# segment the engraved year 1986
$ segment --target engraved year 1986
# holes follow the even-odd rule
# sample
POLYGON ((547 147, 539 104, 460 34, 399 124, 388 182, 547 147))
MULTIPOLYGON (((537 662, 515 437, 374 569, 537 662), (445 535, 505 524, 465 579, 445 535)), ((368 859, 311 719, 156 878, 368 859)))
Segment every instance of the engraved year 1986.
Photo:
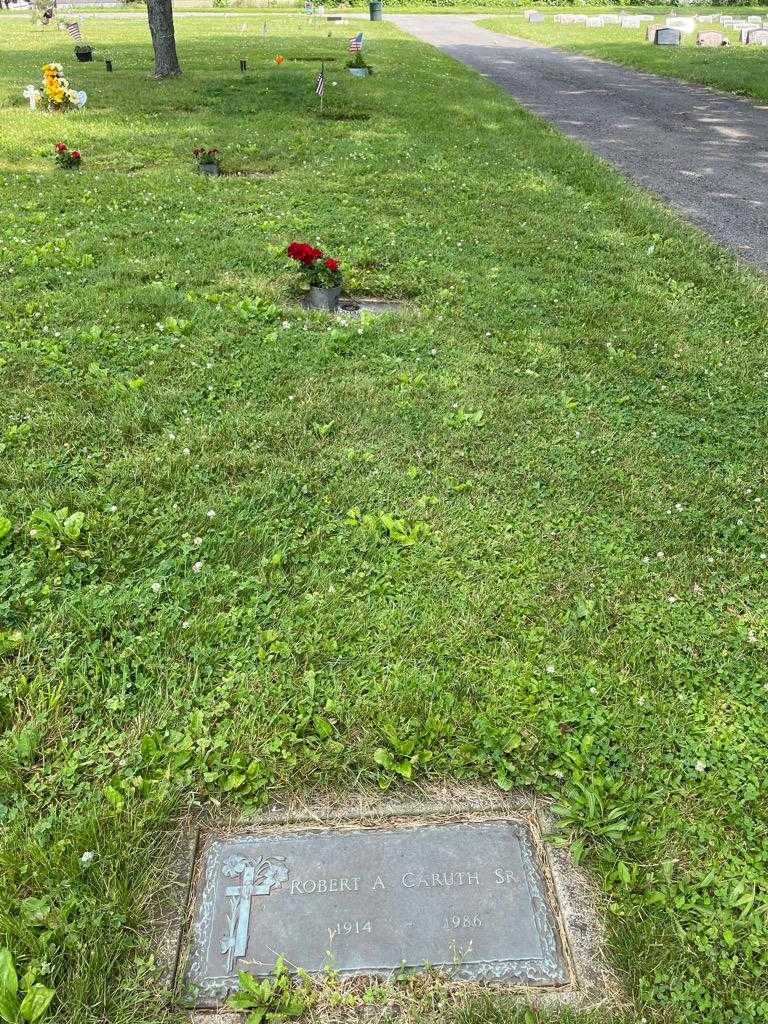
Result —
POLYGON ((472 928, 482 927, 482 921, 478 915, 463 915, 454 914, 444 918, 442 928, 447 929, 472 928))
POLYGON ((364 933, 370 933, 372 929, 370 920, 349 920, 345 921, 338 921, 333 926, 328 929, 331 941, 337 936, 346 935, 358 935, 364 933))

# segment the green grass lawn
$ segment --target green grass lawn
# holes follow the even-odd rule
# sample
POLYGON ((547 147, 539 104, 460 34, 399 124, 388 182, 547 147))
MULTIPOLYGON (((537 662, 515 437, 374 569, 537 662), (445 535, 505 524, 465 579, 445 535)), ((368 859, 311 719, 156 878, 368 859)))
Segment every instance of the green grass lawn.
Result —
MULTIPOLYGON (((475 74, 385 25, 370 26, 366 56, 378 74, 362 82, 344 75, 346 29, 312 34, 298 18, 274 24, 266 41, 223 20, 183 19, 176 26, 184 77, 156 84, 143 23, 105 20, 88 26, 92 42, 116 64, 75 64, 67 36, 9 19, 0 69, 0 821, 0 930, 21 966, 56 988, 55 1021, 148 1024, 185 1018, 157 988, 147 910, 177 824, 194 800, 252 807, 287 793, 445 777, 491 779, 504 788, 528 785, 557 798, 567 835, 603 890, 612 958, 633 1007, 627 1020, 763 1022, 768 1014, 768 844, 765 761, 768 619, 765 452, 767 284, 475 74), (410 299, 408 316, 336 322, 293 306, 297 280, 283 253, 291 239, 311 240, 342 260, 350 291, 410 299), (82 114, 30 114, 20 93, 46 60, 59 60, 90 101, 82 114), (220 147, 226 168, 270 175, 204 180, 192 169, 194 146, 220 147), (51 150, 60 139, 84 152, 81 172, 55 171, 51 150), (315 55, 328 56, 327 118, 319 119, 313 85, 315 55)), ((438 1002, 417 1017, 466 1024, 519 1019, 504 1001, 448 1010, 438 1002)))
MULTIPOLYGON (((647 22, 639 30, 611 25, 600 28, 588 28, 583 25, 554 23, 550 9, 542 9, 547 21, 541 23, 528 23, 522 15, 490 17, 479 23, 492 31, 528 38, 549 45, 628 65, 642 70, 695 82, 768 102, 768 53, 764 47, 740 45, 738 32, 724 31, 718 23, 701 25, 700 29, 722 31, 732 44, 726 48, 701 48, 696 46, 696 33, 684 34, 680 47, 658 46, 646 41, 647 22)), ((663 16, 670 13, 686 15, 688 10, 644 7, 630 10, 642 13, 659 13, 657 24, 663 24, 663 16)), ((718 8, 706 9, 697 7, 689 13, 724 12, 736 14, 735 8, 718 8)), ((766 13, 759 9, 745 9, 737 13, 766 13)))

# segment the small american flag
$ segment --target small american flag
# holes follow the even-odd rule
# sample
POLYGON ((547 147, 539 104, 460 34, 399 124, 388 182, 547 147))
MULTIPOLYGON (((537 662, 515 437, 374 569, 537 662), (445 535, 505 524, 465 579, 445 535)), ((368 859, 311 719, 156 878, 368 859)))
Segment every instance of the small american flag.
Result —
POLYGON ((356 53, 361 51, 363 47, 363 40, 364 34, 361 32, 349 39, 348 48, 349 53, 356 53))
POLYGON ((65 27, 67 32, 75 42, 81 41, 81 32, 79 23, 75 22, 68 22, 65 27))
POLYGON ((325 88, 325 79, 324 70, 321 70, 317 77, 315 84, 315 94, 321 98, 324 96, 325 88))

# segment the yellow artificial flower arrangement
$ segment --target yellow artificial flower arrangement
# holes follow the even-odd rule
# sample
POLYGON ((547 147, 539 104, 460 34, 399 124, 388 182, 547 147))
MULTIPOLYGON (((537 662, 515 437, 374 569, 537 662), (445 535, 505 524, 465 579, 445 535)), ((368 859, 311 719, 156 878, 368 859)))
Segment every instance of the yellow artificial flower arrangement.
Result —
POLYGON ((79 105, 78 93, 69 87, 69 82, 63 75, 63 65, 55 63, 49 63, 42 66, 43 85, 42 96, 48 103, 49 110, 64 111, 79 105))

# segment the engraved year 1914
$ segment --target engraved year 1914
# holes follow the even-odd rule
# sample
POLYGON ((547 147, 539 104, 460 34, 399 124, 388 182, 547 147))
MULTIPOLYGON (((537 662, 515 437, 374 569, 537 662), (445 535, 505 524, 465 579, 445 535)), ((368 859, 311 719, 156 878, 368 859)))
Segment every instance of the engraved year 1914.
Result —
POLYGON ((370 920, 348 920, 346 921, 338 921, 333 926, 328 929, 330 940, 342 935, 358 935, 364 933, 370 933, 372 930, 370 920))

